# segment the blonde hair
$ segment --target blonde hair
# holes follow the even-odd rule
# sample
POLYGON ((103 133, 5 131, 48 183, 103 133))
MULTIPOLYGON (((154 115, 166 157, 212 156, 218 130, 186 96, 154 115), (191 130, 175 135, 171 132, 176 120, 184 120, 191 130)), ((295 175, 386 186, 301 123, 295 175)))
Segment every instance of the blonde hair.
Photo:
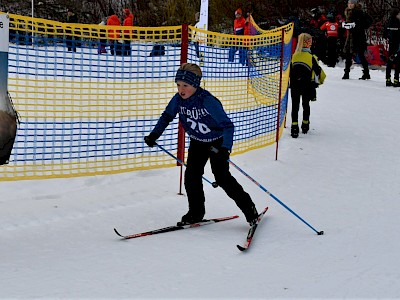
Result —
POLYGON ((201 69, 197 64, 189 63, 183 63, 179 69, 177 70, 187 71, 191 72, 201 77, 202 77, 202 73, 201 69))
POLYGON ((311 39, 312 39, 312 36, 310 34, 306 33, 301 33, 298 37, 297 45, 296 48, 295 53, 300 52, 301 52, 302 48, 304 48, 306 43, 311 39))

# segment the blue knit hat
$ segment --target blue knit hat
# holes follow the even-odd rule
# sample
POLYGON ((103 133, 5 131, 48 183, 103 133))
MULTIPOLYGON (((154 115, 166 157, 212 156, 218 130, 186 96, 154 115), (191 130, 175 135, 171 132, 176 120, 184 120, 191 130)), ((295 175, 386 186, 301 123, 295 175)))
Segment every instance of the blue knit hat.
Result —
POLYGON ((192 72, 185 70, 178 70, 175 77, 175 82, 179 81, 183 81, 191 85, 196 88, 197 88, 200 86, 200 82, 202 77, 192 72))

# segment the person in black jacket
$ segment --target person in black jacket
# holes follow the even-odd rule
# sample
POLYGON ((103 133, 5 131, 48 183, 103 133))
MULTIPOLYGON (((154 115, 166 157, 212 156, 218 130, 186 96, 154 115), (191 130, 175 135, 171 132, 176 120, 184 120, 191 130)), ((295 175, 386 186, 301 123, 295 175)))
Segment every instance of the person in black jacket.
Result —
POLYGON ((385 37, 388 38, 389 44, 389 57, 386 68, 386 86, 400 87, 399 79, 400 65, 400 10, 397 8, 392 9, 390 14, 390 18, 385 28, 385 37), (392 83, 391 79, 391 72, 393 63, 395 65, 394 80, 392 83))
MULTIPOLYGON (((66 42, 68 49, 68 51, 71 51, 76 52, 76 41, 77 39, 75 35, 73 35, 71 30, 66 30, 66 42)), ((76 14, 70 9, 68 9, 67 16, 67 23, 78 23, 78 18, 76 14)))
POLYGON ((365 53, 367 49, 366 36, 365 30, 371 26, 372 21, 371 17, 362 11, 361 6, 357 2, 357 0, 348 0, 348 6, 345 10, 345 21, 343 25, 347 30, 347 36, 343 51, 345 56, 345 66, 344 75, 341 79, 349 79, 350 68, 352 64, 353 56, 358 55, 361 61, 363 69, 363 75, 360 79, 365 80, 370 78, 368 63, 365 56, 365 53))

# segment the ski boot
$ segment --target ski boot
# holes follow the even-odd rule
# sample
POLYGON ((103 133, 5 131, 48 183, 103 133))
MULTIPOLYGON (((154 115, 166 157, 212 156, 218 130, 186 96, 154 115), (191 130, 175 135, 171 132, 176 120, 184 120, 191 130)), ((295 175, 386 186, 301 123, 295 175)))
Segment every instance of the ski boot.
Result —
POLYGON ((307 134, 307 133, 309 130, 309 126, 310 122, 306 120, 303 120, 302 123, 301 127, 302 131, 303 134, 307 134))
POLYGON ((291 128, 291 137, 293 138, 297 138, 299 135, 299 130, 298 123, 296 122, 294 123, 292 123, 291 128))
POLYGON ((255 222, 256 224, 259 215, 255 206, 253 204, 250 209, 245 211, 244 212, 246 219, 246 220, 249 224, 251 227, 255 222))
POLYGON ((345 72, 342 78, 344 80, 349 79, 349 75, 350 71, 349 70, 345 70, 345 72))
POLYGON ((393 84, 390 78, 386 78, 386 87, 393 86, 393 84))
POLYGON ((394 87, 400 87, 400 84, 399 79, 394 79, 393 86, 394 87))
POLYGON ((195 211, 193 211, 189 210, 183 217, 182 215, 181 221, 177 223, 178 226, 182 226, 183 225, 196 223, 202 221, 205 214, 205 212, 204 210, 200 211, 201 210, 195 211))
POLYGON ((362 77, 358 78, 361 80, 364 80, 371 79, 369 72, 369 70, 363 70, 363 74, 362 77))

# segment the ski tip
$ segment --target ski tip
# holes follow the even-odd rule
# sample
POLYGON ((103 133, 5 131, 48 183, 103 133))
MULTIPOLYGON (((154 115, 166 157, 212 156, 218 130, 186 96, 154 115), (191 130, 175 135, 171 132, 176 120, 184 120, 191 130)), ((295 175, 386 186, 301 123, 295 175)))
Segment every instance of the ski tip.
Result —
POLYGON ((123 237, 116 229, 115 227, 114 230, 114 231, 118 236, 123 237))
POLYGON ((243 252, 244 251, 248 249, 249 248, 246 248, 240 245, 237 245, 237 248, 241 251, 243 252))

